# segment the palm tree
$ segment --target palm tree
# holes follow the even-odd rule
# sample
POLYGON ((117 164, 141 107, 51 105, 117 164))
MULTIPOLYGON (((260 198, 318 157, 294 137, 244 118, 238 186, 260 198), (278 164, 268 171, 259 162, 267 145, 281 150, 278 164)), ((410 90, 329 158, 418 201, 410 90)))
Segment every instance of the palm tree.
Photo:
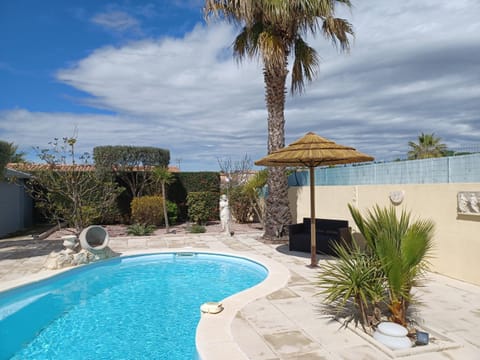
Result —
POLYGON ((392 315, 391 320, 405 326, 406 322, 406 312, 411 299, 411 288, 417 284, 421 276, 428 266, 428 258, 431 254, 434 225, 431 220, 421 220, 411 221, 410 213, 402 211, 398 218, 394 207, 381 208, 377 205, 363 217, 358 210, 349 204, 349 210, 360 232, 366 240, 369 251, 379 261, 388 286, 389 306, 392 315))
POLYGON ((447 151, 447 146, 440 142, 441 138, 435 136, 434 133, 430 134, 424 134, 423 131, 419 137, 418 135, 418 144, 410 140, 408 144, 411 149, 408 153, 408 160, 441 157, 445 156, 447 151))
POLYGON ((173 174, 169 171, 167 167, 155 167, 152 172, 153 177, 155 182, 161 184, 161 188, 163 200, 163 206, 164 216, 166 228, 166 233, 170 232, 169 231, 169 227, 167 207, 166 189, 166 185, 173 183, 174 179, 173 174))
MULTIPOLYGON (((321 29, 323 35, 344 50, 349 50, 348 34, 354 35, 351 26, 346 20, 334 17, 336 4, 340 3, 351 7, 350 0, 205 0, 204 14, 206 18, 219 17, 242 27, 233 44, 234 56, 241 61, 247 58, 262 58, 268 116, 268 154, 285 146, 284 111, 289 56, 293 55, 293 64, 291 78, 291 93, 300 93, 304 90, 305 81, 312 82, 318 68, 319 60, 316 51, 305 42, 303 38, 308 33, 315 33, 321 29)), ((284 167, 269 167, 268 182, 269 195, 266 200, 265 238, 271 238, 281 234, 286 224, 291 222, 288 199, 288 185, 284 167)))

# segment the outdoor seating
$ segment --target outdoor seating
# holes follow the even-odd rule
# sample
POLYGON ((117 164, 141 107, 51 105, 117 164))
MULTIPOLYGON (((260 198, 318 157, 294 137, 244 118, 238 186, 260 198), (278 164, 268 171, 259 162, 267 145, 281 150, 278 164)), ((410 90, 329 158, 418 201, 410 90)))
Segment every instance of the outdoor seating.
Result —
MULTIPOLYGON (((348 225, 348 221, 344 220, 326 219, 315 219, 316 223, 316 252, 331 255, 335 255, 335 253, 332 246, 334 242, 340 242, 343 240, 347 245, 352 243, 351 233, 348 225)), ((289 225, 289 250, 292 251, 311 252, 311 218, 304 218, 303 223, 297 224, 289 225)))

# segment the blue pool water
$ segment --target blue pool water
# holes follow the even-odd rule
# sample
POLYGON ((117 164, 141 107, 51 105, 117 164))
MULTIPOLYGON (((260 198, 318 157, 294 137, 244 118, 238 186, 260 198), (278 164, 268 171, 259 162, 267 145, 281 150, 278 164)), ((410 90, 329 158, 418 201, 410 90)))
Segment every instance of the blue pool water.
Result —
POLYGON ((263 266, 248 260, 234 257, 209 254, 192 254, 185 256, 170 253, 129 257, 111 260, 75 269, 46 280, 9 291, 0 294, 0 359, 127 359, 148 359, 189 360, 196 359, 195 334, 200 315, 200 305, 208 301, 217 301, 257 284, 266 278, 268 272, 263 266))

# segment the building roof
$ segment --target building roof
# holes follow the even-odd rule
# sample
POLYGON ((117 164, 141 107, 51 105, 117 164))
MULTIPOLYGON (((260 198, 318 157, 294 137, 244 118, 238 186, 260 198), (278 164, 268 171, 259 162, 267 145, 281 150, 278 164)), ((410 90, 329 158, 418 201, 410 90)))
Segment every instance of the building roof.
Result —
POLYGON ((4 174, 5 178, 9 178, 26 179, 30 178, 31 176, 30 174, 17 170, 12 169, 7 167, 6 169, 5 167, 4 174))

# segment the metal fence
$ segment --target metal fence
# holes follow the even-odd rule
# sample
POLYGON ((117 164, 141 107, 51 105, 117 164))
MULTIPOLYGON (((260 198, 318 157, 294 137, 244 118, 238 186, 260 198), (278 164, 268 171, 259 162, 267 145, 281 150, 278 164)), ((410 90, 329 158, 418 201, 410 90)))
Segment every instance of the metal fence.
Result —
MULTIPOLYGON (((480 182, 480 153, 474 154, 448 157, 403 161, 397 161, 385 163, 357 164, 333 167, 316 168, 315 172, 315 185, 362 185, 385 184, 417 184, 440 183, 469 183, 480 182)), ((289 186, 305 186, 309 185, 309 179, 308 170, 299 170, 289 176, 289 186)))

